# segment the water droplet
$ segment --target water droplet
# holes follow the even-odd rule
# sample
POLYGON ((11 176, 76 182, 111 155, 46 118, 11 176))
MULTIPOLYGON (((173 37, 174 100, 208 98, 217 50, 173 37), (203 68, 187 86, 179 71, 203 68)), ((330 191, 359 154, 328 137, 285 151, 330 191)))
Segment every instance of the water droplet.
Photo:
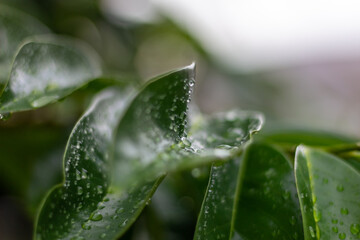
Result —
POLYGON ((182 137, 181 140, 185 147, 190 147, 191 146, 191 142, 185 137, 182 137))
POLYGON ((103 192, 103 187, 100 185, 98 185, 97 188, 97 192, 98 194, 102 194, 103 192))
POLYGON ((327 184, 328 183, 328 179, 327 178, 323 178, 323 182, 322 180, 323 184, 327 184))
POLYGON ((99 202, 97 206, 99 208, 97 209, 101 209, 100 210, 105 208, 105 204, 103 202, 99 202))
POLYGON ((315 232, 312 226, 309 226, 309 231, 312 238, 315 238, 315 232))
POLYGON ((289 199, 290 195, 290 192, 289 191, 285 191, 283 194, 283 198, 286 200, 289 199))
POLYGON ((48 96, 44 96, 37 99, 36 99, 30 103, 32 107, 36 108, 41 107, 47 104, 55 101, 58 100, 58 96, 56 95, 50 95, 48 96))
POLYGON ((77 190, 77 194, 80 195, 84 194, 83 193, 83 188, 80 186, 78 186, 77 190))
POLYGON ((346 234, 345 233, 340 233, 338 236, 340 237, 338 238, 342 240, 346 238, 346 234))
POLYGON ((118 208, 116 211, 117 214, 123 213, 124 212, 124 208, 118 208))
POLYGON ((82 228, 85 230, 90 230, 91 228, 91 226, 89 222, 87 221, 83 223, 82 224, 82 228))
POLYGON ((316 209, 314 209, 313 213, 315 221, 315 222, 319 222, 321 218, 321 212, 316 209))
POLYGON ((201 176, 201 170, 198 168, 194 168, 191 172, 192 176, 195 178, 197 178, 201 176))
POLYGON ((332 219, 332 223, 335 224, 339 223, 338 222, 338 220, 336 219, 332 219))
POLYGON ((99 221, 103 219, 103 218, 102 214, 98 213, 99 212, 95 212, 91 214, 89 219, 93 221, 99 221))
POLYGON ((336 188, 338 192, 343 192, 344 190, 344 186, 340 184, 336 187, 336 188))
POLYGON ((56 90, 58 88, 58 84, 56 83, 48 83, 46 86, 45 90, 48 91, 56 90))
POLYGON ((347 208, 341 208, 341 210, 340 211, 342 215, 348 215, 349 212, 347 208))
POLYGON ((123 227, 126 226, 126 225, 128 221, 128 219, 124 220, 124 222, 119 226, 123 227))
POLYGON ((355 235, 359 234, 360 230, 360 225, 359 224, 355 224, 355 223, 351 225, 350 228, 350 232, 354 235, 355 235))
POLYGON ((318 198, 314 195, 312 195, 312 200, 314 204, 316 203, 317 199, 318 198))
POLYGON ((77 181, 81 180, 81 172, 80 171, 76 169, 76 179, 77 181))
POLYGON ((332 231, 335 233, 338 233, 338 227, 332 227, 332 231))
POLYGON ((86 169, 82 169, 81 173, 81 177, 82 179, 86 179, 87 177, 87 170, 86 169))
POLYGON ((100 236, 101 239, 104 239, 106 237, 106 233, 102 233, 100 236))

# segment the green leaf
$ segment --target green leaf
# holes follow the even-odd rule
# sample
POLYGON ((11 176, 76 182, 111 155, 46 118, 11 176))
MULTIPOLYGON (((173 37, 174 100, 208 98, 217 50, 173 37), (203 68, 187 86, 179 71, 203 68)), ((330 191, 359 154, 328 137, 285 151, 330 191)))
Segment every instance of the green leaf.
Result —
POLYGON ((0 94, 2 93, 3 89, 7 82, 11 67, 12 62, 19 45, 25 38, 33 35, 47 33, 50 31, 45 26, 32 17, 19 11, 3 5, 0 5, 0 33, 1 31, 0 40, 1 44, 0 57, 0 94))
POLYGON ((281 239, 286 240, 303 238, 302 224, 299 201, 298 202, 295 183, 295 179, 291 162, 285 155, 276 148, 270 145, 262 143, 255 143, 250 146, 244 157, 245 164, 244 175, 244 179, 240 191, 240 196, 237 205, 237 210, 235 224, 236 235, 242 237, 242 239, 281 239))
POLYGON ((248 146, 244 155, 240 158, 235 158, 228 162, 221 165, 213 165, 211 172, 211 176, 196 230, 196 234, 194 239, 232 239, 234 234, 234 239, 301 239, 302 235, 300 209, 296 194, 295 182, 291 165, 284 155, 275 148, 269 145, 262 143, 253 143, 248 146))
MULTIPOLYGON (((182 132, 185 127, 176 123, 176 118, 171 116, 177 112, 165 112, 164 118, 174 119, 174 122, 170 122, 163 129, 159 128, 154 128, 149 122, 154 121, 140 116, 135 116, 133 121, 136 121, 136 128, 129 127, 126 118, 119 129, 125 129, 129 131, 120 132, 118 142, 119 144, 117 148, 120 158, 127 159, 131 159, 128 163, 121 160, 116 168, 120 172, 116 176, 115 180, 117 186, 122 187, 149 179, 153 179, 162 174, 186 170, 203 165, 210 164, 215 161, 226 161, 242 150, 238 147, 249 140, 251 134, 260 130, 263 122, 263 116, 256 112, 232 111, 227 112, 205 117, 198 116, 194 120, 187 137, 185 131, 181 138, 174 139, 176 143, 171 145, 166 138, 177 132, 182 132), (148 144, 155 140, 156 146, 148 144), (149 147, 138 149, 139 145, 149 147), (164 134, 160 133, 165 130, 164 134)), ((151 110, 141 108, 147 104, 145 104, 140 100, 134 102, 135 108, 139 113, 151 110)), ((177 115, 185 119, 185 116, 179 112, 177 115)), ((153 106, 157 106, 157 100, 154 100, 153 106)), ((170 111, 174 106, 169 106, 170 111)))
POLYGON ((50 192, 45 201, 38 217, 36 232, 36 239, 68 239, 73 236, 81 235, 86 228, 85 223, 90 217, 93 212, 104 202, 108 194, 110 163, 109 159, 113 145, 112 141, 114 136, 113 129, 116 127, 118 120, 123 113, 128 101, 129 95, 116 91, 106 91, 98 96, 92 104, 89 109, 79 121, 74 128, 69 139, 64 156, 64 170, 65 180, 63 184, 56 187, 50 192))
MULTIPOLYGON (((171 145, 183 136, 185 128, 184 122, 191 87, 189 82, 193 80, 193 66, 170 73, 152 81, 144 87, 142 91, 136 95, 119 92, 106 92, 98 97, 83 117, 79 120, 70 137, 64 158, 65 178, 64 184, 55 187, 47 197, 39 214, 35 239, 97 239, 102 238, 113 239, 125 232, 130 225, 134 222, 161 181, 163 176, 133 187, 128 187, 120 191, 114 180, 121 170, 117 168, 119 162, 127 162, 131 164, 129 156, 124 156, 120 158, 116 151, 113 158, 111 151, 114 147, 114 140, 117 128, 119 133, 126 132, 129 128, 137 130, 133 133, 141 134, 143 122, 137 120, 133 114, 143 114, 140 116, 147 120, 146 126, 161 132, 171 145), (138 113, 142 108, 133 113, 134 106, 138 106, 138 102, 144 99, 148 100, 143 105, 150 107, 153 111, 145 111, 138 113), (172 114, 173 118, 167 119, 169 111, 168 106, 176 107, 176 111, 172 114), (174 120, 177 125, 177 130, 170 131, 168 124, 172 124, 174 120), (178 95, 182 97, 175 101, 178 95), (116 125, 120 120, 120 126, 116 125), (164 117, 160 120, 158 116, 164 117), (125 121, 126 125, 121 124, 125 121)), ((151 147, 158 148, 156 144, 148 145, 139 138, 134 144, 140 151, 144 148, 147 152, 151 147)), ((120 144, 117 137, 115 147, 120 144)))
POLYGON ((300 201, 303 218, 303 226, 306 240, 317 239, 360 239, 360 204, 359 200, 360 194, 360 171, 342 159, 328 153, 303 146, 297 148, 295 163, 295 173, 298 193, 300 201))
POLYGON ((186 129, 187 107, 194 82, 194 65, 171 72, 151 81, 136 95, 116 93, 100 96, 76 125, 70 138, 64 158, 65 180, 64 185, 56 187, 48 196, 41 210, 36 231, 38 239, 94 239, 103 238, 112 239, 123 234, 138 216, 167 172, 201 165, 219 159, 226 159, 239 151, 238 146, 249 139, 250 133, 259 130, 263 118, 257 113, 230 112, 221 116, 216 116, 197 122, 191 130, 192 137, 186 138, 186 129), (115 149, 113 159, 109 151, 115 149), (130 181, 137 178, 135 182, 130 181))
POLYGON ((101 71, 98 60, 95 53, 83 43, 73 39, 54 36, 41 36, 30 38, 22 45, 15 58, 12 68, 9 81, 0 99, 0 114, 11 112, 21 111, 38 108, 61 99, 100 75, 101 71))
POLYGON ((210 239, 230 239, 231 232, 233 232, 232 221, 234 210, 234 202, 236 197, 237 179, 238 175, 240 160, 239 158, 235 158, 225 163, 219 164, 213 164, 211 170, 209 182, 199 216, 194 237, 194 240, 210 239))

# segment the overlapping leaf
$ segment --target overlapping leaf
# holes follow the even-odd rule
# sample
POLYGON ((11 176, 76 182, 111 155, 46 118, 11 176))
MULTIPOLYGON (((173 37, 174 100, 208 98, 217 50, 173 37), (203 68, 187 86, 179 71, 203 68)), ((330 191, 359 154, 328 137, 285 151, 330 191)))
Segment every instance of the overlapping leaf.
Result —
POLYGON ((7 84, 3 93, 0 97, 0 114, 11 112, 27 110, 41 107, 47 104, 57 101, 66 96, 98 76, 102 71, 95 53, 83 43, 77 41, 77 40, 55 36, 47 36, 42 36, 29 38, 21 47, 15 58, 10 75, 9 81, 7 84))
MULTIPOLYGON (((220 113, 213 116, 199 117, 194 123, 189 132, 187 137, 181 137, 178 143, 172 144, 166 144, 167 141, 156 135, 154 127, 150 129, 149 135, 145 134, 146 130, 140 133, 139 139, 147 142, 142 144, 146 146, 155 142, 158 149, 154 147, 147 151, 134 148, 134 143, 127 142, 134 136, 134 129, 130 130, 126 133, 119 134, 120 138, 126 139, 126 141, 118 140, 120 144, 117 148, 120 154, 135 154, 135 156, 126 157, 139 160, 137 161, 132 160, 130 164, 119 162, 119 166, 116 168, 120 170, 116 180, 119 186, 125 185, 146 179, 151 179, 164 173, 184 170, 218 161, 225 161, 241 151, 240 146, 245 142, 249 140, 251 134, 259 130, 263 122, 263 118, 261 114, 254 112, 231 111, 226 113, 220 113)), ((177 132, 177 127, 183 128, 174 122, 169 124, 170 128, 177 132)), ((143 121, 143 117, 137 116, 135 121, 143 121)), ((138 125, 148 128, 148 125, 144 123, 138 125)), ((171 114, 175 114, 170 112, 168 117, 173 118, 171 114)), ((142 104, 138 104, 138 110, 142 104)), ((130 129, 128 126, 123 128, 130 129)))
POLYGON ((244 114, 240 112, 230 112, 222 117, 216 116, 198 123, 191 131, 191 137, 186 137, 186 121, 187 107, 194 82, 194 70, 192 66, 162 76, 150 82, 134 97, 127 97, 131 104, 121 104, 124 100, 120 93, 101 96, 81 119, 74 129, 69 141, 65 157, 65 184, 54 189, 47 198, 39 216, 37 231, 37 239, 96 239, 101 238, 112 239, 124 232, 138 216, 157 187, 166 172, 202 165, 218 159, 225 159, 230 157, 239 150, 238 146, 248 140, 251 132, 259 129, 262 119, 258 114, 244 114), (109 153, 115 141, 115 150, 113 158, 109 153), (121 122, 116 128, 116 120, 121 122), (128 181, 136 178, 136 182, 128 181))
POLYGON ((25 38, 33 35, 47 33, 50 31, 45 26, 32 17, 18 11, 14 9, 7 7, 3 5, 0 5, 0 33, 1 31, 0 40, 1 44, 0 57, 0 95, 8 79, 13 59, 20 44, 25 38))
POLYGON ((213 166, 209 183, 202 209, 197 226, 195 239, 301 239, 302 235, 300 210, 296 194, 295 181, 291 165, 284 155, 270 145, 255 143, 249 146, 242 158, 236 158, 224 164, 213 166))
POLYGON ((295 165, 295 173, 298 192, 303 218, 303 225, 306 240, 317 239, 360 239, 360 173, 358 169, 341 159, 323 151, 313 149, 308 147, 300 146, 297 150, 295 165))
MULTIPOLYGON (((64 159, 65 175, 65 182, 63 186, 56 187, 48 196, 39 215, 36 233, 36 239, 96 239, 103 238, 112 239, 126 230, 136 218, 144 207, 161 180, 161 177, 132 188, 128 188, 124 191, 116 191, 111 178, 118 174, 116 161, 130 161, 128 157, 120 158, 115 153, 115 162, 111 152, 113 148, 117 125, 124 114, 124 120, 133 114, 132 110, 138 99, 147 96, 161 93, 166 98, 176 93, 188 99, 190 76, 193 72, 193 68, 189 67, 169 74, 148 84, 135 98, 130 94, 122 92, 107 92, 100 96, 76 125, 70 138, 64 159), (173 86, 173 84, 177 85, 177 92, 170 91, 169 86, 173 86)), ((155 111, 143 112, 143 117, 149 119, 160 114, 164 114, 167 110, 167 101, 156 102, 157 106, 152 99, 147 99, 146 105, 160 107, 155 111)), ((177 132, 167 131, 169 144, 183 135, 185 129, 181 129, 177 132)), ((152 128, 162 127, 168 129, 165 120, 157 122, 147 122, 152 128)), ((186 110, 187 100, 177 102, 178 112, 183 114, 186 110)), ((120 125, 117 131, 122 132, 128 130, 120 125)), ((145 145, 136 145, 139 149, 148 147, 145 145)), ((135 119, 132 124, 138 126, 135 119)), ((180 115, 174 115, 180 119, 180 115)))

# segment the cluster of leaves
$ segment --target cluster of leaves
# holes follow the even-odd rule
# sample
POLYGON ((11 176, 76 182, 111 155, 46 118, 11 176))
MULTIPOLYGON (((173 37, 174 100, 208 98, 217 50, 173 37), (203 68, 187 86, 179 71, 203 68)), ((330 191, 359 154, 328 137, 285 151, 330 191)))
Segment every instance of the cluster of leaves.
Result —
MULTIPOLYGON (((63 159, 63 181, 49 191, 40 205, 36 219, 34 238, 39 240, 62 239, 115 239, 121 237, 139 216, 166 175, 211 164, 210 177, 196 227, 194 239, 360 239, 360 176, 359 147, 354 141, 326 134, 290 131, 283 133, 269 133, 252 136, 263 127, 263 117, 260 113, 244 111, 231 111, 207 117, 193 110, 188 111, 195 80, 195 66, 191 65, 160 76, 139 87, 131 84, 124 86, 112 85, 96 94, 87 110, 76 124, 68 140, 63 159)), ((45 26, 30 17, 1 5, 0 22, 4 32, 5 51, 0 52, 1 81, 0 116, 4 118, 11 113, 39 108, 58 101, 91 82, 97 82, 103 74, 101 62, 92 49, 81 41, 52 34, 45 26)))

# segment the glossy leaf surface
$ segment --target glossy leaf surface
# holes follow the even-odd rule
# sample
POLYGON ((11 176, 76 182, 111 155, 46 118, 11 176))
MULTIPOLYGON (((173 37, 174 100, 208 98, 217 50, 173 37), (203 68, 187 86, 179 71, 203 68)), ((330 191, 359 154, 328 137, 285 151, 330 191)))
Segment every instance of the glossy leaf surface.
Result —
POLYGON ((28 39, 22 46, 17 54, 13 63, 9 81, 3 93, 0 98, 0 114, 3 113, 27 110, 41 107, 65 97, 91 80, 99 76, 101 69, 96 55, 92 50, 82 43, 72 39, 53 36, 42 36, 28 39))
POLYGON ((295 182, 290 162, 286 159, 284 155, 274 148, 269 145, 258 143, 252 143, 246 150, 242 158, 236 158, 226 163, 219 166, 215 165, 212 168, 211 176, 197 227, 196 234, 194 239, 301 239, 302 235, 300 210, 296 194, 295 182))
POLYGON ((340 158, 325 152, 307 147, 301 146, 297 150, 295 165, 295 172, 298 191, 304 223, 305 240, 316 239, 360 239, 360 175, 360 171, 340 158))
POLYGON ((35 34, 39 34, 48 33, 49 31, 45 26, 32 17, 19 11, 3 5, 0 5, 0 33, 1 31, 0 40, 1 44, 0 55, 0 95, 8 79, 13 59, 20 44, 25 38, 35 34))
POLYGON ((299 239, 303 238, 302 224, 299 201, 298 201, 295 183, 295 179, 292 165, 282 152, 270 145, 259 143, 255 143, 250 146, 244 157, 245 165, 244 174, 244 178, 240 192, 239 200, 237 203, 237 210, 234 227, 235 227, 235 238, 246 239, 277 239, 282 240, 299 239))
MULTIPOLYGON (((120 155, 125 153, 137 155, 127 157, 132 161, 124 167, 125 162, 119 162, 119 173, 117 177, 118 186, 125 186, 130 183, 139 182, 159 176, 164 173, 186 170, 206 164, 210 164, 214 161, 222 161, 227 160, 238 153, 242 144, 249 140, 250 135, 260 129, 263 122, 263 117, 260 113, 252 112, 230 111, 231 112, 217 114, 213 116, 201 117, 193 123, 186 138, 185 135, 177 140, 178 142, 174 144, 169 143, 168 140, 159 138, 153 127, 151 127, 147 141, 144 133, 140 135, 140 139, 149 142, 153 142, 149 139, 156 139, 158 145, 145 144, 150 148, 147 150, 133 149, 129 146, 139 146, 133 143, 131 144, 126 141, 117 141, 123 145, 116 147, 120 150, 120 155)), ((129 131, 125 139, 129 140, 133 136, 135 131, 129 131)), ((176 123, 169 123, 168 128, 171 130, 176 123)), ((142 126, 148 127, 153 125, 147 125, 143 124, 139 124, 139 129, 142 126)), ((142 121, 142 117, 138 116, 136 119, 142 121)), ((130 129, 128 126, 123 129, 130 129)), ((175 128, 174 132, 179 131, 175 128)))
MULTIPOLYGON (((117 161, 130 161, 126 156, 119 157, 115 153, 115 158, 111 153, 114 146, 114 140, 117 128, 119 133, 128 130, 117 123, 132 117, 132 106, 140 99, 156 90, 156 94, 163 94, 165 99, 173 94, 167 86, 171 85, 168 81, 178 82, 179 88, 184 89, 184 85, 188 85, 189 74, 193 74, 193 68, 189 67, 171 73, 151 82, 135 97, 131 94, 122 92, 106 92, 97 98, 94 103, 76 125, 69 140, 64 160, 65 174, 65 182, 63 186, 56 187, 47 198, 40 212, 36 234, 36 239, 113 239, 125 232, 128 227, 133 223, 144 207, 161 180, 161 176, 157 179, 153 178, 150 182, 143 182, 135 187, 128 187, 120 192, 112 180, 119 172, 117 161), (153 84, 157 84, 157 88, 152 88, 153 84)), ((172 135, 165 135, 171 142, 181 138, 185 128, 177 132, 167 131, 172 135)), ((181 101, 176 104, 181 114, 186 110, 187 101, 181 101)), ((167 101, 161 101, 155 106, 162 110, 166 110, 167 101)), ((153 114, 157 115, 157 111, 144 112, 144 118, 151 119, 153 114)), ((165 122, 147 122, 155 128, 161 126, 165 122)), ((137 124, 134 118, 127 127, 132 127, 131 123, 137 124)), ((154 107, 151 101, 144 104, 154 107)), ((140 149, 148 145, 136 145, 140 149)), ((184 96, 189 96, 189 88, 184 96)), ((173 115, 180 119, 180 115, 173 115)))
MULTIPOLYGON (((240 161, 240 157, 236 157, 224 163, 214 163, 211 169, 209 183, 199 217, 194 239, 229 239, 234 206, 234 202, 236 197, 236 188, 240 161)), ((242 144, 249 140, 252 134, 260 130, 263 124, 262 117, 254 113, 246 112, 237 115, 236 112, 231 112, 221 121, 210 121, 206 127, 210 130, 197 133, 193 133, 196 137, 197 141, 203 141, 208 148, 213 147, 219 149, 231 149, 240 150, 242 144), (238 135, 234 138, 237 133, 238 135)), ((238 155, 240 151, 237 151, 233 156, 238 155)))

